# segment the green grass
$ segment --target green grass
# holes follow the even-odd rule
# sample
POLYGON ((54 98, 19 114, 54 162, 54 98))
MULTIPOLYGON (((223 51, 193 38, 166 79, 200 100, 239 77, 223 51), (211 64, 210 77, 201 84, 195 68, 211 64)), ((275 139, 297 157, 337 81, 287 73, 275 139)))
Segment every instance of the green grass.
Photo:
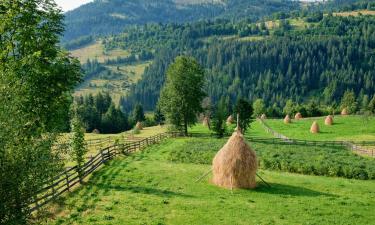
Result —
MULTIPOLYGON (((325 117, 317 118, 310 118, 299 120, 293 120, 291 124, 284 124, 282 119, 269 119, 265 121, 272 129, 290 138, 307 140, 328 141, 375 141, 375 118, 371 117, 366 120, 361 116, 349 116, 345 117, 339 116, 335 116, 333 126, 328 126, 324 125, 324 121, 325 117), (317 121, 320 127, 321 132, 318 134, 310 134, 310 128, 313 122, 313 121, 317 121)), ((261 130, 263 129, 259 124, 259 122, 256 122, 256 132, 259 134, 263 134, 266 136, 270 136, 265 132, 261 130)))
POLYGON ((54 214, 45 224, 67 224, 71 225, 80 224, 171 224, 175 225, 184 224, 354 224, 372 224, 375 218, 373 211, 375 206, 375 182, 323 177, 299 175, 279 172, 260 171, 261 176, 271 184, 273 188, 267 188, 259 182, 258 188, 254 190, 237 190, 231 191, 217 187, 209 183, 209 178, 205 178, 200 183, 195 180, 209 170, 211 165, 192 163, 171 162, 170 157, 171 153, 177 149, 185 149, 194 142, 198 145, 209 140, 214 140, 211 144, 201 144, 214 152, 225 141, 203 138, 190 138, 171 139, 125 158, 117 158, 98 171, 82 186, 50 208, 54 214))

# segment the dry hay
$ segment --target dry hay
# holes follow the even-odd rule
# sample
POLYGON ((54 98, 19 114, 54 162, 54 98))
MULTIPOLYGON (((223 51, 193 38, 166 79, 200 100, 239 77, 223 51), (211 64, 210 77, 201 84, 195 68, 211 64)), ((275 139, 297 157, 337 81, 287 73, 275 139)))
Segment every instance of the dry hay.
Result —
POLYGON ((268 119, 267 118, 266 114, 262 114, 261 117, 262 120, 268 119))
POLYGON ((301 113, 298 112, 295 116, 295 119, 298 120, 303 118, 301 113))
POLYGON ((325 125, 331 126, 332 124, 333 126, 333 117, 330 115, 328 115, 325 120, 325 125))
POLYGON ((228 141, 219 152, 218 152, 213 160, 212 170, 213 172, 213 177, 212 181, 215 185, 226 188, 256 188, 256 172, 258 167, 256 153, 249 146, 246 142, 242 134, 238 131, 235 131, 228 141))
POLYGON ((139 130, 142 130, 143 128, 142 123, 138 121, 135 127, 139 130))
POLYGON ((231 115, 227 118, 226 123, 228 125, 230 125, 234 123, 234 119, 232 115, 231 115))
POLYGON ((344 108, 341 113, 342 117, 343 116, 349 115, 349 113, 347 109, 348 108, 344 108))
POLYGON ((319 125, 318 125, 317 121, 314 121, 310 129, 310 132, 314 134, 321 132, 320 131, 319 125))
POLYGON ((100 131, 97 129, 95 129, 91 132, 94 134, 100 134, 100 131))
POLYGON ((284 118, 284 123, 287 124, 291 123, 291 120, 289 115, 285 115, 287 116, 284 118))
POLYGON ((204 117, 203 122, 202 124, 207 127, 211 126, 210 125, 210 121, 208 117, 206 117, 208 116, 204 117))

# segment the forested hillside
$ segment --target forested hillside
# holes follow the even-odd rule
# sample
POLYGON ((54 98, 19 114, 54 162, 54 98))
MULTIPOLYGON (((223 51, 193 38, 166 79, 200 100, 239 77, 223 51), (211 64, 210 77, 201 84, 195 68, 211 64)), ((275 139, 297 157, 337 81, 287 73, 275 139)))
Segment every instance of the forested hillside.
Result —
MULTIPOLYGON (((361 100, 365 95, 372 97, 374 93, 375 73, 375 60, 374 56, 375 40, 375 18, 370 16, 348 17, 324 16, 314 14, 302 20, 292 19, 278 21, 278 28, 269 29, 266 25, 262 23, 243 26, 236 24, 221 22, 202 25, 196 24, 196 27, 182 28, 182 32, 176 32, 176 36, 168 41, 161 41, 153 64, 146 70, 142 80, 131 88, 131 93, 123 102, 125 108, 139 101, 148 109, 153 109, 157 102, 160 88, 164 82, 165 70, 174 57, 181 54, 187 54, 196 57, 206 69, 208 94, 215 102, 222 96, 229 96, 233 101, 241 96, 253 100, 257 98, 262 98, 270 105, 276 103, 282 106, 288 98, 298 102, 304 102, 313 99, 323 104, 333 104, 338 102, 346 90, 353 90, 361 100), (239 26, 243 28, 238 30, 239 26)), ((157 46, 158 34, 153 34, 149 39, 150 46, 157 46)), ((144 32, 138 37, 139 41, 148 32, 144 32)), ((166 29, 160 27, 160 32, 166 29)), ((142 46, 147 49, 147 45, 142 46)))
POLYGON ((128 25, 137 25, 149 23, 177 23, 201 20, 204 19, 225 18, 237 20, 243 18, 248 18, 254 20, 258 19, 263 16, 272 14, 274 12, 286 12, 300 8, 298 1, 284 0, 159 0, 155 1, 145 0, 98 0, 66 13, 65 17, 66 29, 62 41, 65 42, 81 38, 81 44, 87 42, 91 35, 96 36, 120 33, 128 25))

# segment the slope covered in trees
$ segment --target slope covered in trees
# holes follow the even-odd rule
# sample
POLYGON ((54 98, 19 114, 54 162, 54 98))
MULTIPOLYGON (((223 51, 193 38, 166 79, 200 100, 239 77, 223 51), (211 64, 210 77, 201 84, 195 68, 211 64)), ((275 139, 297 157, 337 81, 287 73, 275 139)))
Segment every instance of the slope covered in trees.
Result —
POLYGON ((274 12, 287 12, 299 8, 299 2, 288 0, 201 0, 197 1, 191 0, 187 1, 175 0, 160 0, 156 1, 142 0, 130 0, 126 1, 120 0, 112 0, 106 1, 102 0, 98 0, 74 10, 66 13, 65 22, 67 26, 63 39, 64 42, 80 38, 79 42, 75 41, 72 45, 74 47, 81 43, 85 43, 89 38, 82 38, 83 37, 93 35, 97 36, 102 35, 114 34, 122 32, 125 26, 150 23, 179 23, 204 19, 223 18, 235 19, 246 18, 254 20, 258 19, 263 16, 268 15, 274 12))
MULTIPOLYGON (((143 37, 147 32, 138 35, 138 41, 144 38, 153 46, 157 46, 154 62, 145 72, 142 80, 131 88, 131 93, 122 103, 125 109, 136 102, 141 102, 146 109, 153 109, 159 97, 160 88, 164 82, 166 68, 175 57, 181 54, 193 55, 206 69, 208 94, 216 103, 221 96, 229 96, 233 101, 241 96, 253 100, 261 98, 269 105, 277 104, 282 107, 289 98, 301 103, 313 99, 320 103, 331 105, 339 102, 345 91, 352 89, 360 101, 365 97, 373 97, 374 91, 375 79, 373 75, 375 71, 375 59, 373 54, 375 50, 375 18, 370 16, 348 17, 337 17, 329 15, 317 23, 307 24, 307 29, 294 29, 288 20, 279 20, 279 27, 272 30, 267 29, 262 23, 243 26, 229 22, 220 22, 202 25, 198 24, 178 28, 182 30, 174 34, 168 40, 158 39, 158 30, 153 28, 154 32, 147 37, 143 37), (243 28, 248 30, 247 39, 242 39, 238 32, 243 28), (251 37, 257 37, 257 41, 253 41, 251 37), (210 36, 211 41, 207 40, 206 36, 210 36), (211 35, 224 34, 216 37, 211 35)), ((159 26, 160 33, 165 29, 159 26)))

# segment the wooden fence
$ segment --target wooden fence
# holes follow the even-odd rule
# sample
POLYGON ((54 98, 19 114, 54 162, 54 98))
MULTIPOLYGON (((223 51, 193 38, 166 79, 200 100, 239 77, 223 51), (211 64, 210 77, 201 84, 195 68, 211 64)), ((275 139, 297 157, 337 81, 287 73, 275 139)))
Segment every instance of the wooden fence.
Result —
POLYGON ((375 151, 374 147, 375 145, 375 141, 350 142, 346 141, 316 141, 304 140, 292 139, 285 136, 275 131, 271 128, 261 119, 259 119, 259 120, 264 128, 267 132, 272 134, 275 138, 273 140, 272 138, 268 139, 256 138, 252 139, 252 141, 279 143, 280 143, 280 140, 286 144, 300 145, 319 146, 343 147, 345 147, 354 152, 361 155, 367 155, 365 156, 375 157, 375 151), (368 146, 372 147, 371 149, 365 148, 364 147, 364 146, 368 146))
POLYGON ((175 137, 181 136, 181 133, 175 132, 171 132, 167 133, 163 133, 159 134, 143 139, 139 141, 132 142, 128 142, 120 144, 113 145, 100 150, 98 154, 94 156, 80 168, 77 166, 72 167, 67 169, 52 179, 45 183, 45 187, 35 193, 35 196, 31 203, 30 207, 31 213, 39 209, 43 206, 52 201, 66 192, 71 190, 73 187, 82 182, 83 179, 93 172, 102 165, 108 161, 116 157, 117 155, 122 154, 126 155, 136 151, 138 151, 152 144, 159 143, 166 138, 175 137))

